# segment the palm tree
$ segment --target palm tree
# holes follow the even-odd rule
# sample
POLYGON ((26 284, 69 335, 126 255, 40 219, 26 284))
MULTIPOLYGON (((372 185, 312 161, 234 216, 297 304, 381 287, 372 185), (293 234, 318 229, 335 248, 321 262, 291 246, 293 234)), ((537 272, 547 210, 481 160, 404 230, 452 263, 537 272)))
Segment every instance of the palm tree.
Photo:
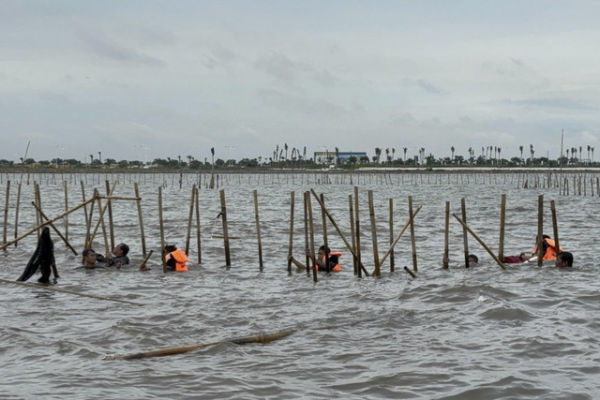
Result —
POLYGON ((100 165, 102 163, 101 152, 100 150, 98 153, 99 156, 98 157, 100 165))
POLYGON ((93 154, 88 155, 90 156, 90 164, 93 164, 93 154))
POLYGON ((455 148, 454 146, 451 146, 451 159, 453 162, 454 158, 455 148))
POLYGON ((407 147, 403 147, 404 161, 405 163, 406 161, 407 149, 408 151, 407 147))
POLYGON ((421 160, 421 164, 423 164, 424 156, 425 152, 425 148, 421 147, 423 148, 420 148, 420 154, 421 160))
POLYGON ((576 153, 577 155, 577 148, 573 147, 571 149, 571 153, 573 160, 573 162, 576 162, 577 160, 576 153))
POLYGON ((594 148, 592 145, 591 150, 591 160, 593 163, 594 157, 594 148))
POLYGON ((375 149, 375 159, 377 163, 379 163, 380 157, 382 151, 381 148, 377 147, 375 149))
POLYGON ((582 146, 579 146, 579 154, 580 160, 583 156, 582 146))
POLYGON ((287 161, 288 157, 287 158, 288 154, 288 147, 287 143, 284 143, 285 155, 285 161, 287 161))
POLYGON ((532 144, 530 144, 530 149, 531 159, 532 164, 533 162, 534 149, 532 144))
POLYGON ((335 147, 336 163, 337 166, 339 163, 339 151, 338 147, 335 147))
POLYGON ((519 146, 520 154, 521 161, 523 161, 523 151, 524 147, 521 145, 519 146))
POLYGON ((395 156, 395 151, 396 151, 394 147, 392 147, 392 160, 394 160, 395 156))
POLYGON ((567 148, 566 150, 567 162, 568 164, 569 162, 569 155, 570 149, 567 148))
POLYGON ((306 146, 304 146, 303 151, 303 159, 306 160, 306 156, 307 150, 306 146))
POLYGON ((502 162, 501 155, 501 147, 499 147, 497 148, 498 158, 500 158, 500 163, 502 162))
POLYGON ((590 161, 590 154, 591 146, 589 145, 587 145, 588 160, 588 164, 590 161))
POLYGON ((386 159, 389 163, 390 159, 390 149, 388 148, 385 149, 386 153, 386 159))

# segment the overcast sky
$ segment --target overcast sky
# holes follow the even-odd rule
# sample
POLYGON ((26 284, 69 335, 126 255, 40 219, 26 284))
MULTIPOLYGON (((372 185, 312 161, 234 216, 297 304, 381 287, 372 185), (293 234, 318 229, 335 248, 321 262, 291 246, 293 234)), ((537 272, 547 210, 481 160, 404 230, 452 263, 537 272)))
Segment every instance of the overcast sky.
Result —
POLYGON ((565 148, 591 145, 599 149, 600 61, 600 2, 592 1, 306 1, 64 1, 1 1, 0 9, 0 158, 19 160, 31 140, 29 156, 39 160, 57 157, 85 159, 101 150, 103 158, 151 160, 156 157, 210 157, 210 146, 215 146, 218 158, 269 157, 277 143, 317 151, 338 147, 341 151, 367 151, 371 156, 375 147, 395 147, 397 157, 405 146, 411 156, 422 147, 438 156, 449 156, 452 144, 464 156, 471 145, 480 154, 482 146, 501 146, 503 158, 519 155, 519 145, 534 145, 536 156, 559 155, 561 129, 565 130, 565 148))

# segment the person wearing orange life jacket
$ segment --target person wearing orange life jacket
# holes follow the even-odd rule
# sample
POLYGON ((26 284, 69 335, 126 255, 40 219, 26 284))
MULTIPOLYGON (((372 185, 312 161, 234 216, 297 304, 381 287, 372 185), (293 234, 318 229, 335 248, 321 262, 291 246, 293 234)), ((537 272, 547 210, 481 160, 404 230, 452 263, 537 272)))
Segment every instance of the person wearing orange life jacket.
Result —
POLYGON ((165 254, 167 269, 178 272, 183 272, 188 271, 187 260, 188 262, 188 256, 182 250, 178 248, 174 245, 167 245, 164 250, 165 254))
MULTIPOLYGON (((552 260, 556 260, 557 254, 563 251, 562 246, 559 251, 557 251, 554 240, 547 235, 543 235, 542 252, 542 261, 552 260)), ((532 250, 532 254, 535 256, 537 252, 537 246, 532 250)))
POLYGON ((319 270, 327 272, 340 272, 342 269, 339 263, 339 258, 343 254, 340 252, 333 252, 326 246, 324 245, 319 248, 318 256, 316 262, 319 270))

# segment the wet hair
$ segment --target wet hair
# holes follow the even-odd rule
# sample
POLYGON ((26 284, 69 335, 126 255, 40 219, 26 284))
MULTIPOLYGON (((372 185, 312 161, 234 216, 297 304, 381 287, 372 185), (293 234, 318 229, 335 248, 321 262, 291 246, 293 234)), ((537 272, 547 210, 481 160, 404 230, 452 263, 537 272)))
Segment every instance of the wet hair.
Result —
POLYGON ((328 247, 324 245, 322 245, 321 247, 320 245, 319 251, 323 251, 327 254, 329 254, 331 252, 329 247, 328 247))
POLYGON ((123 243, 122 243, 117 246, 122 250, 123 254, 123 256, 126 256, 128 254, 129 250, 129 246, 127 244, 123 243))
POLYGON ((478 263, 478 258, 477 256, 473 254, 469 254, 468 258, 470 258, 474 259, 474 262, 477 263, 478 263))
POLYGON ((95 251, 93 249, 89 248, 83 250, 82 255, 83 258, 87 257, 90 253, 95 253, 95 251))
POLYGON ((563 251, 564 252, 559 253, 557 257, 559 258, 566 263, 568 267, 572 267, 573 263, 573 257, 572 253, 563 251))
POLYGON ((38 281, 44 283, 49 283, 49 278, 51 271, 51 266, 55 263, 53 242, 50 236, 50 232, 48 227, 44 227, 41 234, 36 248, 21 276, 16 280, 21 281, 26 281, 36 272, 38 268, 41 270, 42 276, 38 281))
POLYGON ((175 251, 177 248, 177 246, 173 245, 166 245, 165 247, 165 251, 168 253, 175 251))

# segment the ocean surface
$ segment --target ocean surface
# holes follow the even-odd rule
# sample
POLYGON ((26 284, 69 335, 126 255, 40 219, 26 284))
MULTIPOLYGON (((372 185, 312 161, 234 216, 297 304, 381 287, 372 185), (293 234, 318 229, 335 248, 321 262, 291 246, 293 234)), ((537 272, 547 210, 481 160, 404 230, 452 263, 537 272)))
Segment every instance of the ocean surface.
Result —
MULTIPOLYGON (((0 399, 293 399, 297 398, 508 399, 600 399, 600 290, 597 244, 600 223, 599 196, 563 196, 557 188, 524 188, 517 174, 435 174, 393 175, 221 175, 218 189, 225 189, 232 267, 226 269, 218 190, 205 188, 207 176, 185 175, 179 187, 179 174, 35 175, 3 174, 0 186, 0 233, 3 229, 7 179, 11 180, 7 226, 8 241, 14 237, 17 183, 21 181, 18 234, 34 228, 33 180, 40 182, 43 211, 51 218, 65 211, 65 179, 70 208, 82 202, 81 180, 89 198, 94 187, 106 194, 105 179, 118 183, 114 196, 132 197, 134 181, 139 181, 147 248, 154 250, 149 272, 136 269, 143 258, 136 202, 116 199, 112 205, 115 241, 130 244, 132 265, 119 270, 81 270, 81 257, 73 254, 52 230, 60 278, 54 288, 136 302, 139 306, 48 290, 37 283, 38 273, 29 280, 38 287, 22 287, 0 282, 0 399), (381 277, 355 277, 351 255, 330 222, 327 227, 330 248, 342 251, 343 272, 328 275, 320 272, 318 282, 294 266, 290 275, 287 266, 291 190, 296 192, 294 256, 304 263, 304 244, 302 192, 312 188, 325 196, 327 206, 343 234, 349 238, 348 197, 357 185, 360 190, 362 261, 370 273, 374 266, 367 194, 372 189, 380 257, 389 246, 388 198, 394 200, 394 230, 397 234, 408 218, 408 195, 413 197, 414 207, 424 206, 415 219, 418 272, 414 279, 402 267, 413 268, 410 235, 408 229, 395 248, 395 272, 390 272, 389 258, 382 267, 381 277), (537 232, 538 195, 544 194, 544 230, 552 236, 550 200, 556 201, 561 246, 575 255, 573 269, 521 264, 502 270, 473 238, 469 237, 470 252, 479 255, 480 264, 464 269, 462 227, 450 217, 450 270, 442 269, 446 201, 450 201, 452 213, 460 213, 460 198, 466 199, 468 225, 494 252, 498 252, 501 194, 506 194, 505 255, 533 249, 537 232), (202 264, 198 264, 195 224, 190 240, 190 272, 162 274, 157 189, 162 186, 166 241, 185 248, 191 186, 199 182, 202 264), (215 342, 220 343, 180 355, 132 360, 107 360, 104 356, 215 342), (284 330, 295 330, 289 337, 264 344, 233 345, 228 339, 284 330), (252 190, 258 190, 264 269, 260 273, 252 190)), ((0 253, 0 279, 16 280, 36 247, 35 233, 0 253)), ((69 241, 80 255, 86 231, 83 208, 68 216, 69 241)), ((316 246, 323 242, 320 208, 313 198, 316 246)), ((106 252, 100 229, 93 244, 96 252, 106 252)), ((58 220, 55 226, 64 233, 64 220, 58 220)), ((99 219, 96 207, 92 224, 99 219)))

